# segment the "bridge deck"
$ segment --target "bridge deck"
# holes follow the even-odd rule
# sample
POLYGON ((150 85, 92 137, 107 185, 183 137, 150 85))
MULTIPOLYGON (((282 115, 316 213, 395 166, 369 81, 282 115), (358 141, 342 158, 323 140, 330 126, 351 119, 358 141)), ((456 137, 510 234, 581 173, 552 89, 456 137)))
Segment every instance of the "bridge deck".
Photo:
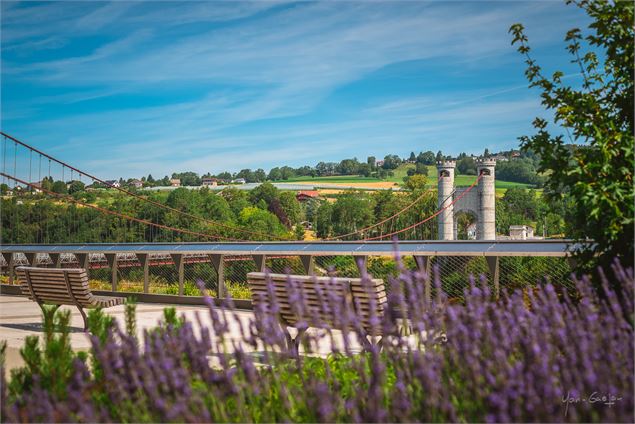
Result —
POLYGON ((251 255, 341 255, 370 256, 393 255, 396 247, 401 255, 446 256, 568 256, 571 251, 581 245, 568 240, 502 240, 500 241, 421 241, 373 242, 257 242, 189 243, 148 243, 86 244, 17 244, 0 246, 0 252, 5 253, 157 253, 251 255))

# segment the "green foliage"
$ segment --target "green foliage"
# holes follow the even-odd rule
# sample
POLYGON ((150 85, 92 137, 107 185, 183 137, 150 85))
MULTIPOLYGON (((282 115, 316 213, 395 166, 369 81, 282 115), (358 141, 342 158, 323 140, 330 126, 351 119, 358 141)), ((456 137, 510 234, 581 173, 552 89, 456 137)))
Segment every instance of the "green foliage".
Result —
POLYGON ((128 297, 126 300, 124 312, 125 313, 125 317, 126 333, 131 336, 136 338, 137 327, 136 324, 136 304, 133 298, 128 297))
POLYGON ((538 175, 532 160, 528 159, 514 159, 507 162, 498 162, 496 168, 496 178, 502 180, 506 181, 523 183, 540 186, 544 183, 544 177, 538 175))
POLYGON ((317 236, 324 238, 329 237, 332 231, 333 225, 332 219, 333 209, 333 205, 328 202, 323 202, 317 210, 316 217, 316 224, 317 236))
POLYGON ((412 191, 421 190, 425 189, 428 182, 427 176, 420 174, 409 176, 405 182, 405 188, 412 191))
POLYGON ((282 235, 286 233, 286 230, 277 217, 270 212, 254 207, 247 207, 242 210, 239 215, 239 224, 246 228, 250 228, 250 230, 264 233, 282 235))
POLYGON ((249 288, 248 284, 244 283, 229 281, 225 281, 225 287, 229 296, 233 299, 251 299, 251 292, 249 288))
MULTIPOLYGON (((173 173, 172 176, 173 179, 180 179, 182 186, 197 186, 201 185, 201 179, 197 173, 193 172, 183 172, 181 173, 173 173)), ((164 185, 169 185, 168 183, 164 185)))
POLYGON ((294 228, 294 235, 296 240, 304 240, 305 235, 305 231, 304 227, 300 224, 296 224, 294 228))
POLYGON ((176 308, 172 307, 165 307, 163 313, 163 320, 160 325, 167 328, 179 329, 178 328, 182 327, 185 322, 185 317, 183 316, 178 317, 177 313, 176 308))
POLYGON ((87 315, 88 331, 99 339, 102 344, 106 341, 109 331, 115 324, 114 318, 106 314, 100 309, 91 309, 87 315))
POLYGON ((302 219, 302 211, 301 206, 296 197, 295 192, 289 191, 284 191, 280 193, 279 199, 280 205, 286 216, 290 224, 295 224, 299 223, 302 219))
POLYGON ((61 181, 55 181, 52 185, 52 186, 51 190, 56 193, 63 194, 67 194, 68 192, 67 187, 65 182, 61 181))
POLYGON ((423 165, 434 165, 436 160, 434 152, 430 151, 425 151, 427 152, 420 152, 416 159, 417 163, 421 163, 423 165))
POLYGON ((536 235, 555 236, 569 236, 572 232, 572 228, 566 223, 574 205, 566 205, 561 201, 546 198, 538 194, 535 190, 516 187, 511 187, 505 193, 503 197, 496 200, 496 231, 501 234, 507 234, 511 225, 527 225, 534 228, 536 235))
POLYGON ((77 180, 73 180, 68 186, 68 193, 70 194, 74 194, 80 192, 82 192, 85 188, 85 184, 82 182, 77 180))
POLYGON ((264 202, 268 205, 275 199, 279 198, 280 194, 277 188, 267 181, 249 192, 249 198, 252 204, 257 204, 260 200, 264 200, 264 202))
MULTIPOLYGON (((9 197, 2 197, 0 208, 3 212, 0 216, 2 222, 1 243, 29 243, 126 242, 176 242, 201 241, 200 233, 238 239, 267 239, 262 235, 252 233, 253 228, 244 227, 253 234, 238 230, 242 225, 238 218, 243 209, 255 206, 249 201, 247 192, 228 187, 220 193, 204 188, 197 190, 180 188, 166 192, 154 192, 143 195, 151 201, 164 204, 178 211, 164 209, 128 196, 113 190, 74 191, 73 197, 87 203, 140 219, 184 230, 180 232, 144 225, 88 207, 79 206, 43 193, 15 193, 9 197)), ((276 238, 292 238, 291 225, 302 220, 302 210, 292 192, 278 192, 273 186, 275 197, 270 205, 265 203, 262 209, 272 211, 278 223, 264 222, 260 227, 272 227, 276 238)), ((45 178, 46 184, 54 184, 45 178)))
POLYGON ((393 170, 397 168, 401 163, 402 162, 400 158, 396 155, 386 155, 384 159, 384 164, 383 162, 382 168, 386 170, 393 170))
MULTIPOLYGON (((67 392, 67 385, 73 369, 73 361, 78 355, 73 352, 70 342, 70 311, 61 311, 56 313, 57 307, 44 305, 43 314, 44 338, 42 347, 38 336, 27 336, 24 347, 20 350, 25 366, 11 370, 11 381, 8 387, 9 394, 15 396, 32 389, 36 383, 35 376, 37 376, 37 384, 43 389, 55 394, 58 398, 63 399, 67 392)), ((80 356, 85 359, 84 355, 80 356)))
POLYGON ((374 205, 371 197, 365 194, 352 191, 344 194, 333 204, 332 216, 334 231, 339 234, 355 231, 371 224, 373 220, 373 209, 374 205))
POLYGON ((563 127, 572 139, 585 143, 577 149, 566 145, 562 135, 552 136, 547 129, 547 121, 539 118, 534 119, 535 135, 521 137, 522 148, 536 151, 540 158, 539 172, 548 172, 545 183, 549 197, 559 199, 570 196, 576 203, 571 215, 574 236, 580 239, 591 238, 596 242, 593 248, 579 252, 580 263, 587 267, 594 266, 598 261, 605 264, 619 256, 627 266, 633 266, 634 250, 633 232, 635 216, 633 179, 634 157, 634 108, 633 104, 634 88, 633 77, 634 67, 633 40, 635 33, 633 26, 633 2, 583 1, 574 2, 587 13, 592 21, 590 28, 593 32, 584 37, 578 28, 570 30, 565 38, 572 61, 579 67, 583 80, 582 87, 578 89, 564 84, 562 72, 556 72, 550 77, 544 75, 540 67, 530 54, 530 49, 522 24, 516 24, 509 28, 519 52, 526 58, 527 69, 525 73, 530 85, 541 90, 542 105, 554 113, 554 122, 563 127), (582 50, 584 41, 590 46, 586 54, 582 50))
POLYGON ((459 174, 468 175, 476 175, 476 163, 472 157, 466 156, 457 161, 456 168, 459 174))

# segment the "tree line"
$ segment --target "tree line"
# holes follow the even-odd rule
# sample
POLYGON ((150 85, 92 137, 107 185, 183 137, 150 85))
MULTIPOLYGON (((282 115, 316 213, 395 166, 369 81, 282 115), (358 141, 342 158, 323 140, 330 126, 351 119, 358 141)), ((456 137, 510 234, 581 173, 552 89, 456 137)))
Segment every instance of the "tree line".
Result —
MULTIPOLYGON (((156 179, 150 174, 139 179, 144 187, 171 186, 171 179, 180 179, 180 186, 201 186, 204 178, 213 178, 221 183, 229 183, 238 179, 243 179, 248 183, 255 183, 285 181, 301 177, 356 176, 383 179, 394 176, 394 172, 401 164, 412 164, 407 172, 407 176, 418 175, 428 175, 428 167, 435 165, 438 161, 454 159, 440 151, 436 153, 429 151, 421 152, 417 154, 413 150, 407 158, 392 154, 387 155, 382 159, 378 159, 374 156, 368 156, 365 162, 354 158, 349 158, 336 162, 320 162, 313 166, 306 165, 295 168, 290 166, 274 167, 267 172, 261 168, 254 170, 246 168, 234 173, 226 171, 215 174, 207 173, 200 175, 194 171, 177 172, 156 179)), ((537 173, 538 156, 530 151, 526 152, 508 151, 493 155, 486 148, 482 157, 496 156, 507 160, 497 162, 497 176, 502 180, 541 186, 544 178, 537 173)), ((460 152, 457 158, 457 174, 476 175, 475 156, 460 152)), ((60 192, 64 191, 64 182, 50 181, 56 184, 53 191, 60 192)), ((135 179, 131 178, 126 180, 120 177, 119 182, 122 186, 131 186, 135 179)), ((67 180, 66 185, 75 182, 67 180)), ((77 192, 81 187, 74 187, 77 192)), ((99 187, 99 183, 92 186, 99 187)))

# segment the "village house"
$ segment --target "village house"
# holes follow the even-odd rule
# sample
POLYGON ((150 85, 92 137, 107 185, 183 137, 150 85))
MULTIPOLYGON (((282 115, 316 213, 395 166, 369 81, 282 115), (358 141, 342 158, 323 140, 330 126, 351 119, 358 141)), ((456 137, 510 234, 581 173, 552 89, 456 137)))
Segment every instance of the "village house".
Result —
POLYGON ((143 182, 137 179, 135 179, 131 181, 130 184, 132 187, 138 188, 138 189, 143 187, 143 182))
POLYGON ((523 225, 511 225, 509 228, 509 238, 513 240, 524 240, 537 238, 534 235, 534 230, 531 226, 523 225))
POLYGON ((210 187, 214 187, 218 186, 218 179, 215 178, 205 177, 203 178, 202 179, 202 186, 210 187))
POLYGON ((182 180, 174 178, 176 179, 170 179, 170 186, 173 187, 180 187, 181 185, 181 181, 182 180))
POLYGON ((41 193, 42 191, 42 186, 41 182, 31 182, 30 184, 30 188, 32 192, 37 193, 41 193))
POLYGON ((304 202, 312 200, 319 200, 320 198, 319 192, 315 190, 308 190, 304 191, 300 191, 296 193, 296 199, 300 202, 304 202))
POLYGON ((120 188, 121 186, 121 184, 116 180, 106 180, 105 182, 108 188, 109 187, 120 188))
POLYGON ((239 178, 232 180, 232 183, 239 184, 245 184, 246 182, 247 181, 243 178, 239 178))

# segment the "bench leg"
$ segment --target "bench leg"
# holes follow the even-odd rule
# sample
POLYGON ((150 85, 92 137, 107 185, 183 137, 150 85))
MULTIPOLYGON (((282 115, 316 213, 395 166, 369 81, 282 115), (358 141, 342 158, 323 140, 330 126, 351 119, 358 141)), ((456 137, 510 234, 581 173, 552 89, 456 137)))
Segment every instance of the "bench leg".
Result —
POLYGON ((84 327, 84 332, 88 332, 88 328, 87 317, 82 307, 78 305, 76 305, 83 319, 84 327))
POLYGON ((299 354, 299 346, 301 342, 301 339, 306 332, 308 330, 304 329, 298 330, 298 332, 295 338, 292 338, 289 332, 285 326, 285 337, 286 335, 288 349, 294 353, 295 354, 299 354))
POLYGON ((383 337, 380 336, 375 343, 375 336, 366 336, 361 338, 362 346, 363 344, 363 348, 365 351, 369 351, 374 347, 372 346, 376 346, 380 352, 382 352, 381 351, 383 347, 383 337), (370 341, 369 339, 368 337, 370 337, 370 341))
POLYGON ((383 347, 384 338, 382 337, 380 337, 376 344, 380 352, 382 351, 383 347))

